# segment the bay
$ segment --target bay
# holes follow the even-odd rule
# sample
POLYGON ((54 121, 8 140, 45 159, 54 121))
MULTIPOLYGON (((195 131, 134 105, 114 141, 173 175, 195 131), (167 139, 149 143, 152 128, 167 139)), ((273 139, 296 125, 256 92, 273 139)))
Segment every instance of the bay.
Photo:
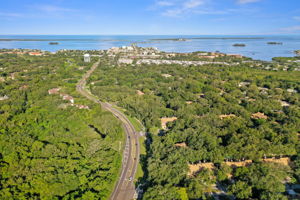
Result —
POLYGON ((24 49, 39 49, 54 52, 63 49, 90 50, 102 50, 114 47, 127 46, 135 43, 139 46, 144 47, 156 47, 162 51, 171 52, 185 52, 204 51, 213 52, 217 51, 230 54, 240 54, 255 59, 268 61, 275 57, 288 57, 295 56, 294 51, 300 49, 300 36, 294 35, 251 35, 247 36, 243 35, 165 35, 0 35, 0 49, 4 48, 9 49, 21 48, 24 49), (283 44, 272 45, 268 44, 268 42, 277 42, 283 44), (234 44, 245 44, 245 47, 235 47, 234 44), (50 45, 49 42, 58 42, 58 45, 50 45))

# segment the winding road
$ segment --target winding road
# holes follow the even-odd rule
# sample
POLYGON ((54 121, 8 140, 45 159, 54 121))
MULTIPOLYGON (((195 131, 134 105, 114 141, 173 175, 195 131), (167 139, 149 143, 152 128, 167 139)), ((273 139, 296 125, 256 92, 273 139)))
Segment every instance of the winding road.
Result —
POLYGON ((124 129, 126 133, 126 142, 123 153, 122 167, 119 179, 115 186, 113 192, 110 197, 110 200, 129 200, 134 199, 135 193, 135 187, 134 183, 133 183, 139 161, 140 152, 139 135, 131 123, 125 115, 121 112, 108 103, 102 102, 100 101, 86 89, 86 81, 94 71, 99 65, 101 61, 97 61, 99 62, 94 63, 90 70, 86 72, 82 78, 77 84, 76 89, 80 94, 84 96, 88 99, 96 103, 101 105, 102 108, 110 112, 121 121, 124 129))

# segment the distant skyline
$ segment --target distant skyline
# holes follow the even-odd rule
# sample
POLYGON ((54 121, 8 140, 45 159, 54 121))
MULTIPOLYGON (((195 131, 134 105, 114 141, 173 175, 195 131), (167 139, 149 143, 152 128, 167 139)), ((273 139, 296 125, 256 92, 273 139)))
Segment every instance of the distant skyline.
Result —
POLYGON ((11 0, 1 2, 0 13, 0 35, 19 34, 37 34, 74 35, 182 35, 261 35, 280 34, 284 35, 295 34, 300 34, 300 0, 295 0, 282 1, 280 0, 127 0, 129 1, 119 0, 100 1, 94 0, 74 0, 70 1, 64 0, 42 0, 38 1, 30 0, 11 0))

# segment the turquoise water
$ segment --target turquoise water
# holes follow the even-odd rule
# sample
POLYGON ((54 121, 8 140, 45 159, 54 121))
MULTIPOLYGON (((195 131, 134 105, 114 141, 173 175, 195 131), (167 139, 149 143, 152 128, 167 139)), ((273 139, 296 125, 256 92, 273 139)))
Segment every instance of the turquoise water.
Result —
POLYGON ((270 60, 274 57, 282 56, 285 57, 294 56, 294 51, 300 49, 300 36, 229 36, 215 36, 211 35, 205 36, 201 35, 185 36, 176 35, 168 36, 136 36, 130 35, 114 36, 72 35, 0 35, 0 48, 13 48, 34 49, 38 49, 50 51, 56 51, 62 49, 94 50, 107 49, 116 46, 127 46, 133 43, 137 43, 138 46, 147 47, 156 47, 163 51, 172 52, 182 52, 205 51, 214 52, 212 51, 217 51, 234 54, 239 54, 256 59, 263 60, 270 60), (162 40, 155 40, 158 39, 169 39, 172 38, 186 38, 186 41, 162 40), (244 47, 233 47, 232 45, 237 43, 242 43, 247 45, 244 47), (283 45, 268 45, 267 42, 281 42, 283 45), (49 42, 58 42, 60 45, 49 45, 49 42), (3 39, 12 39, 8 41, 4 41, 3 39))

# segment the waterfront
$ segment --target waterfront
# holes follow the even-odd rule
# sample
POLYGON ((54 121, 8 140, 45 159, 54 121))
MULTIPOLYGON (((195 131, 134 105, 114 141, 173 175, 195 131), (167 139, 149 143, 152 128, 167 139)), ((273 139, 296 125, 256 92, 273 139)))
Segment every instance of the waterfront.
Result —
POLYGON ((265 60, 270 60, 274 57, 282 56, 283 57, 295 56, 294 51, 300 49, 300 36, 238 36, 240 35, 228 36, 224 35, 220 36, 209 35, 205 36, 186 36, 174 35, 166 36, 154 35, 150 36, 144 35, 117 35, 113 36, 79 35, 0 35, 0 48, 11 48, 34 49, 38 49, 50 51, 56 51, 61 49, 96 50, 108 49, 114 46, 127 46, 135 43, 139 46, 144 47, 156 47, 163 51, 170 52, 182 52, 205 51, 211 52, 218 51, 230 54, 240 54, 254 59, 265 60), (283 44, 277 45, 271 45, 267 42, 277 42, 283 44), (245 44, 245 47, 235 47, 234 44, 245 44), (58 42, 58 45, 50 45, 49 42, 58 42))

